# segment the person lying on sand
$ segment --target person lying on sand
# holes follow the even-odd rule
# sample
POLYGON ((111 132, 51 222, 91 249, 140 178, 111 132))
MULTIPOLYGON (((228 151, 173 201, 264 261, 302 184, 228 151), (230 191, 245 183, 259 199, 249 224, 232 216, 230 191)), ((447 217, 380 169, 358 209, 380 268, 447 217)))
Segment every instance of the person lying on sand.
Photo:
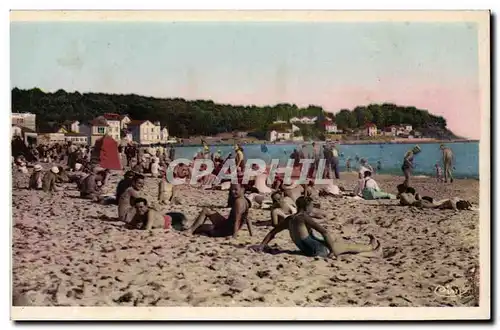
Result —
POLYGON ((212 237, 223 237, 232 236, 236 238, 238 232, 246 222, 250 236, 254 235, 251 222, 248 218, 248 212, 251 206, 251 202, 244 196, 244 188, 239 184, 232 184, 231 189, 233 192, 234 199, 232 202, 230 213, 228 217, 226 218, 220 214, 207 208, 203 208, 201 212, 190 227, 186 229, 188 234, 205 234, 212 237), (202 226, 208 218, 213 224, 204 230, 202 226))
POLYGON ((398 192, 399 192, 398 197, 400 200, 400 205, 405 206, 413 206, 422 208, 437 209, 465 210, 472 210, 473 208, 472 204, 468 200, 464 200, 456 197, 449 199, 444 199, 436 202, 432 197, 426 196, 421 196, 416 192, 414 188, 410 187, 405 187, 403 183, 397 186, 398 192))
POLYGON ((43 181, 42 183, 43 177, 42 166, 38 164, 37 163, 34 167, 34 171, 30 177, 29 184, 29 189, 36 190, 41 190, 43 185, 43 181))
POLYGON ((324 227, 318 224, 309 214, 311 212, 313 205, 311 198, 302 196, 296 201, 298 211, 281 222, 267 234, 261 244, 251 248, 256 251, 263 251, 276 235, 281 232, 288 229, 291 239, 303 254, 307 256, 316 256, 333 258, 342 254, 351 253, 361 253, 372 252, 381 249, 380 243, 371 235, 367 235, 370 239, 370 244, 359 244, 346 242, 342 240, 334 240, 324 227), (320 233, 324 239, 320 239, 314 236, 313 229, 320 233))
POLYGON ((152 229, 169 229, 171 226, 171 218, 167 215, 163 215, 159 212, 154 209, 149 207, 146 199, 142 198, 138 198, 134 200, 135 213, 130 222, 126 224, 126 228, 131 229, 151 230, 152 229))
POLYGON ((135 210, 133 206, 135 199, 142 197, 141 192, 144 186, 144 176, 141 174, 136 174, 133 179, 131 187, 127 188, 120 197, 118 201, 118 218, 122 221, 126 222, 134 216, 135 210))

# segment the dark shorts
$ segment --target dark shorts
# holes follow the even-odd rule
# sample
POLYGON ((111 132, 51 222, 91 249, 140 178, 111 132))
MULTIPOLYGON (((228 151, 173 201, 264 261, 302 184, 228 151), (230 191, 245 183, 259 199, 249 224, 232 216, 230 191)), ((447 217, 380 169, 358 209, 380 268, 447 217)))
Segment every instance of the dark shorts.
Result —
POLYGON ((330 253, 330 252, 324 241, 311 235, 304 239, 300 241, 300 243, 296 246, 307 256, 315 257, 313 256, 327 257, 330 253))

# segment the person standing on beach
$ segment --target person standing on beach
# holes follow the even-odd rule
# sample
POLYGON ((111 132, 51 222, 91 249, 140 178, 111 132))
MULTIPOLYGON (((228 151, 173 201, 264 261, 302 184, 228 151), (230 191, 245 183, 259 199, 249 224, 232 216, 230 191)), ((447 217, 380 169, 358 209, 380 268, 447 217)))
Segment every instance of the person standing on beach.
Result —
POLYGON ((303 254, 311 257, 316 256, 334 258, 342 254, 351 253, 357 253, 370 252, 381 249, 381 244, 371 235, 367 235, 370 239, 370 244, 361 244, 351 243, 341 240, 334 240, 325 228, 317 223, 309 214, 313 208, 312 198, 301 196, 296 203, 298 209, 296 213, 286 218, 268 233, 260 245, 250 248, 259 252, 263 251, 276 235, 281 231, 288 230, 292 240, 303 254), (313 233, 313 229, 322 235, 323 239, 317 238, 313 233))
POLYGON ((239 144, 236 144, 234 148, 236 153, 235 156, 235 160, 236 166, 242 173, 245 165, 245 159, 244 155, 243 150, 239 144))
POLYGON ((407 152, 404 157, 403 162, 402 169, 405 179, 403 184, 407 187, 409 187, 411 174, 414 166, 413 162, 414 160, 414 156, 421 152, 421 148, 417 145, 416 146, 407 152))
POLYGON ((447 183, 449 177, 451 183, 453 183, 453 176, 452 172, 453 168, 453 161, 454 157, 453 152, 450 147, 448 147, 443 144, 441 144, 440 148, 442 152, 443 163, 444 169, 444 182, 447 183))
POLYGON ((340 179, 339 174, 339 152, 337 148, 337 143, 334 143, 332 147, 331 148, 331 154, 332 158, 331 162, 332 170, 334 174, 336 179, 340 179))

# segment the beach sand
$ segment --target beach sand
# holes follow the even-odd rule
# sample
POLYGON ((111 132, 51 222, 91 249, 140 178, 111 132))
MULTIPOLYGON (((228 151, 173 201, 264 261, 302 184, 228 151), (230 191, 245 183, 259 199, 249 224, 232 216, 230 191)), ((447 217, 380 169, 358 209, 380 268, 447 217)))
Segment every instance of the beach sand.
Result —
MULTIPOLYGON (((368 244, 367 234, 376 235, 383 247, 382 257, 372 258, 351 255, 339 256, 337 260, 299 256, 287 232, 280 233, 270 245, 276 253, 259 253, 251 251, 248 246, 260 243, 269 230, 269 210, 251 209, 249 216, 254 224, 255 234, 252 238, 244 226, 237 239, 190 237, 174 230, 134 231, 124 229, 122 223, 104 220, 103 216, 117 217, 117 205, 103 206, 79 199, 75 185, 66 185, 65 190, 50 197, 41 192, 18 189, 28 180, 19 173, 14 173, 12 218, 13 286, 17 303, 41 306, 313 306, 471 306, 477 300, 463 297, 445 297, 435 294, 436 285, 455 286, 462 290, 471 286, 466 272, 479 264, 479 211, 425 210, 400 206, 393 202, 359 201, 326 197, 319 201, 330 216, 320 222, 335 236, 368 244)), ((457 180, 452 184, 439 184, 432 178, 415 178, 411 184, 421 193, 439 199, 457 196, 468 199, 477 207, 479 200, 479 180, 457 180)), ((182 211, 190 218, 194 218, 203 206, 211 206, 226 215, 227 192, 199 190, 183 185, 180 189, 181 205, 174 205, 163 210, 182 211)), ((403 181, 402 177, 379 175, 375 177, 382 189, 396 194, 396 185, 403 181)), ((338 184, 352 189, 356 181, 354 173, 342 173, 338 184)), ((146 192, 156 201, 158 179, 147 178, 146 192)), ((104 189, 112 195, 122 172, 116 172, 104 189)))

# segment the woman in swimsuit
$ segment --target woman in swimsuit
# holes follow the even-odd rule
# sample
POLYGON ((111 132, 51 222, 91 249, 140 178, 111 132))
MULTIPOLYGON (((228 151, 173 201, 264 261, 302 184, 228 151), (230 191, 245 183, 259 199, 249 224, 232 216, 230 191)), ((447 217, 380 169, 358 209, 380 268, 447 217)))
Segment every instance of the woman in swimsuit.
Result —
POLYGON ((226 237, 232 235, 234 239, 237 237, 237 233, 242 227, 244 223, 246 223, 251 237, 253 234, 251 223, 248 218, 248 212, 251 206, 251 202, 244 196, 244 188, 239 184, 231 184, 232 195, 235 197, 232 201, 230 214, 227 218, 221 215, 220 213, 204 208, 193 223, 187 230, 189 234, 205 234, 211 237, 226 237), (208 218, 213 223, 206 228, 202 227, 202 226, 208 218))

